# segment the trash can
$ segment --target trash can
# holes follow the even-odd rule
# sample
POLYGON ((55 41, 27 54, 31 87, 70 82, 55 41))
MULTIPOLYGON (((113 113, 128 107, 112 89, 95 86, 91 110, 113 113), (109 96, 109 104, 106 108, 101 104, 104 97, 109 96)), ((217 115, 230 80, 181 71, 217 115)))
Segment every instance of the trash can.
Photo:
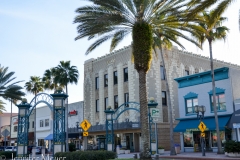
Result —
POLYGON ((180 152, 180 145, 179 144, 175 144, 175 150, 176 154, 179 154, 180 152))

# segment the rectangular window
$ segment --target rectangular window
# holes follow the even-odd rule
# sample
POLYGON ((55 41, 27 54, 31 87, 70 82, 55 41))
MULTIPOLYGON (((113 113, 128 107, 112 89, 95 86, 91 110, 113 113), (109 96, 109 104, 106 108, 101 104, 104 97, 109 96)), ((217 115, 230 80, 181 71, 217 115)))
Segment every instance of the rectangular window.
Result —
POLYGON ((124 82, 128 81, 128 68, 124 68, 124 82))
POLYGON ((99 112, 99 99, 97 99, 96 102, 96 112, 99 112))
POLYGON ((162 105, 167 105, 166 92, 167 91, 162 91, 162 105))
POLYGON ((117 84, 118 84, 118 80, 117 71, 114 71, 113 73, 114 85, 117 84))
POLYGON ((45 119, 45 127, 49 126, 49 119, 45 119))
POLYGON ((160 66, 160 70, 161 74, 160 72, 161 76, 161 80, 165 80, 164 67, 162 66, 160 66))
POLYGON ((193 132, 184 132, 184 147, 193 147, 194 143, 193 145, 194 140, 193 136, 193 132))
POLYGON ((104 76, 104 86, 107 87, 108 85, 108 75, 106 73, 104 76))
POLYGON ((32 128, 34 128, 34 121, 32 121, 32 128))
POLYGON ((18 126, 14 126, 14 132, 17 132, 18 126))
POLYGON ((185 70, 185 76, 188 76, 189 75, 189 71, 187 70, 185 70))
POLYGON ((190 99, 186 99, 186 103, 185 101, 186 105, 186 114, 190 114, 195 113, 194 108, 194 106, 198 105, 198 99, 196 98, 192 98, 190 99))
POLYGON ((105 100, 105 111, 108 106, 108 97, 106 97, 105 100))
MULTIPOLYGON (((216 96, 216 105, 217 111, 226 111, 226 107, 225 94, 219 94, 217 95, 216 96)), ((213 106, 213 97, 211 94, 211 111, 214 111, 213 106)))
MULTIPOLYGON (((124 96, 124 102, 127 103, 129 102, 129 93, 125 93, 124 96)), ((127 107, 129 107, 128 103, 126 106, 127 107)))
POLYGON ((44 125, 44 124, 43 120, 40 120, 40 127, 43 127, 44 125))
POLYGON ((118 107, 118 95, 115 95, 114 98, 114 109, 117 109, 118 107))
POLYGON ((99 77, 97 77, 95 78, 95 82, 96 88, 94 89, 99 89, 99 77))

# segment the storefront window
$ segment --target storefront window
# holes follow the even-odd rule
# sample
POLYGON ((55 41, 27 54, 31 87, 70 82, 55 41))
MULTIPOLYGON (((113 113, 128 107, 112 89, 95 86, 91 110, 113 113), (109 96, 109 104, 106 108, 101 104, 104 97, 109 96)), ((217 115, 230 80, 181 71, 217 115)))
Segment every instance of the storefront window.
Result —
MULTIPOLYGON (((212 131, 214 132, 211 132, 212 143, 212 147, 217 147, 217 135, 216 131, 212 131)), ((223 144, 225 141, 225 132, 224 131, 220 131, 220 135, 221 143, 223 144)))
POLYGON ((184 132, 184 147, 193 147, 193 134, 190 132, 184 132))

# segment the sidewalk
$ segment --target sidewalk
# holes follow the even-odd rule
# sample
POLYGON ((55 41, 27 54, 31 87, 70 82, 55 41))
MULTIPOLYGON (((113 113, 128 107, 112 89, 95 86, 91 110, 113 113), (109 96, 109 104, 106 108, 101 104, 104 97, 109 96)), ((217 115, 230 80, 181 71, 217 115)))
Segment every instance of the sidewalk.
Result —
MULTIPOLYGON (((201 152, 192 152, 194 153, 183 152, 179 154, 172 156, 170 156, 170 151, 164 151, 166 152, 162 155, 159 155, 159 160, 168 160, 172 159, 185 160, 208 160, 206 159, 213 160, 232 160, 230 159, 238 160, 240 159, 239 157, 237 158, 231 158, 227 156, 224 154, 219 154, 211 152, 206 152, 204 157, 201 152)), ((139 153, 132 153, 128 154, 120 154, 118 155, 118 159, 125 158, 133 158, 134 154, 137 154, 139 159, 139 153)), ((155 157, 156 156, 152 156, 154 160, 155 157)))

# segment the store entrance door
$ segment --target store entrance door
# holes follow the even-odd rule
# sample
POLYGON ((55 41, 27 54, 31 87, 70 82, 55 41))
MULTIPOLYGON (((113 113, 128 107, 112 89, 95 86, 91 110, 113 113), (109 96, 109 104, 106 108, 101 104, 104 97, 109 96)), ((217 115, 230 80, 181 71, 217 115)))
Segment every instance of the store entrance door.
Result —
MULTIPOLYGON (((202 151, 201 142, 201 138, 200 140, 201 136, 201 132, 193 132, 194 142, 194 151, 196 152, 200 152, 202 151)), ((210 146, 211 142, 210 144, 210 132, 208 131, 203 132, 205 133, 205 145, 206 151, 212 151, 211 147, 210 146)))
POLYGON ((128 150, 129 148, 130 152, 134 152, 133 138, 133 133, 128 133, 130 134, 126 134, 126 146, 128 150))

